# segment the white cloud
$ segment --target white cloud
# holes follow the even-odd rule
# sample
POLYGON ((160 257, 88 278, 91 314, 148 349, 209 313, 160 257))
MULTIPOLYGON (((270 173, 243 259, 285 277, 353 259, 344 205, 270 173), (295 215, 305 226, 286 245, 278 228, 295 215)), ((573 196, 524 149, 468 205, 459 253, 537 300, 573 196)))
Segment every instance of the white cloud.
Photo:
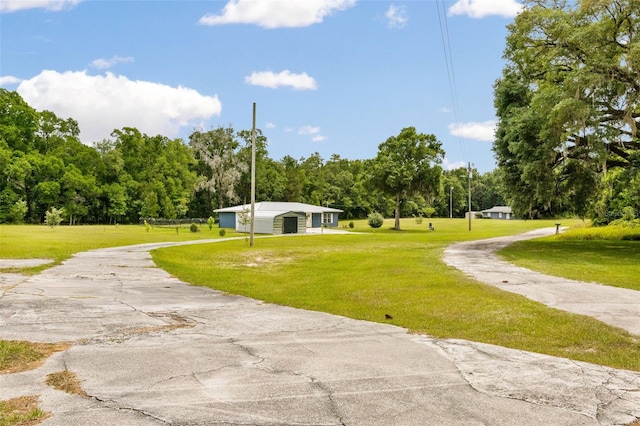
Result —
POLYGON ((264 28, 301 27, 306 27, 323 21, 324 17, 331 15, 335 11, 342 11, 354 6, 357 0, 229 0, 219 15, 207 14, 200 19, 199 23, 204 25, 241 24, 254 24, 264 28))
POLYGON ((447 170, 452 170, 464 167, 466 167, 467 163, 463 161, 452 162, 447 158, 445 157, 442 164, 443 168, 447 170))
POLYGON ((14 76, 0 76, 0 86, 9 85, 20 83, 23 80, 19 78, 14 76))
POLYGON ((298 127, 297 134, 300 135, 306 135, 311 136, 312 142, 321 142, 327 139, 327 137, 321 134, 321 129, 319 127, 308 125, 304 126, 298 127))
POLYGON ((469 139, 491 142, 495 140, 495 135, 496 121, 490 120, 489 121, 479 122, 457 123, 452 123, 448 125, 449 130, 451 135, 458 136, 469 139))
POLYGON ((221 103, 216 96, 204 96, 192 89, 180 86, 176 87, 145 81, 135 81, 108 72, 104 75, 90 76, 84 71, 59 73, 55 71, 46 70, 31 79, 22 81, 17 90, 29 105, 39 110, 50 110, 64 118, 70 117, 78 121, 82 133, 79 138, 86 144, 109 137, 112 131, 124 127, 135 127, 142 132, 152 135, 161 134, 168 137, 175 137, 183 126, 193 127, 195 121, 204 120, 221 113, 221 103))
POLYGON ((0 12, 13 12, 17 11, 37 8, 41 8, 52 11, 59 11, 72 8, 83 0, 3 0, 0 3, 0 12))
POLYGON ((388 21, 388 28, 403 28, 406 24, 408 20, 406 8, 401 6, 390 5, 385 14, 388 21))
POLYGON ((128 63, 134 61, 133 57, 121 57, 115 54, 112 58, 108 59, 100 58, 95 60, 91 62, 91 66, 98 69, 105 69, 110 68, 119 63, 128 63))
POLYGON ((254 72, 249 76, 245 77, 245 82, 252 85, 273 88, 277 88, 283 86, 288 86, 298 90, 317 90, 317 85, 315 79, 311 77, 305 72, 298 74, 291 73, 289 70, 285 70, 277 74, 270 71, 254 72))
POLYGON ((445 113, 449 113, 453 111, 449 108, 444 106, 440 108, 440 112, 445 113))
POLYGON ((315 135, 319 133, 321 128, 308 125, 299 128, 297 133, 300 135, 315 135))
POLYGON ((512 18, 522 11, 523 5, 514 0, 459 0, 448 9, 449 15, 466 15, 472 18, 482 18, 493 15, 501 16, 507 18, 512 18))
POLYGON ((275 124, 271 122, 267 122, 265 125, 265 128, 270 129, 276 128, 276 125, 275 124))

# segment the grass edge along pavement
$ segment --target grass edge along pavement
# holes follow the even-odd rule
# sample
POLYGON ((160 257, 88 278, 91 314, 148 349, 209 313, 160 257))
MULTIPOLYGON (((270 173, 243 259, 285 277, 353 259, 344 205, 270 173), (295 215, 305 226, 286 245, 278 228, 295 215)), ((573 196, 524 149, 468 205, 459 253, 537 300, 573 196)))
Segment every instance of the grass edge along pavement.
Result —
MULTIPOLYGON (((60 225, 53 229, 45 225, 13 225, 1 224, 0 229, 0 259, 19 259, 40 258, 53 259, 52 263, 36 267, 5 269, 0 269, 0 272, 17 272, 29 275, 37 274, 43 270, 56 265, 69 258, 76 253, 95 249, 147 243, 185 241, 220 238, 220 229, 217 225, 211 229, 205 224, 198 227, 199 232, 190 232, 188 227, 162 226, 155 226, 148 229, 141 225, 86 225, 70 226, 60 225)), ((235 230, 225 230, 226 237, 234 236, 235 230)))
POLYGON ((618 368, 640 371, 640 340, 625 331, 605 324, 590 317, 568 313, 473 280, 443 263, 441 259, 444 248, 457 241, 513 234, 550 225, 543 222, 526 225, 522 223, 497 224, 504 221, 474 221, 475 233, 462 232, 466 224, 459 221, 433 220, 436 232, 425 231, 426 224, 414 227, 408 219, 403 224, 404 231, 398 232, 383 228, 373 233, 358 225, 354 231, 366 231, 368 235, 328 235, 258 240, 252 249, 242 240, 220 244, 172 247, 153 251, 152 256, 157 265, 186 282, 285 306, 320 311, 362 320, 391 323, 417 333, 425 334, 438 338, 457 338, 557 356, 618 368), (504 231, 510 226, 511 232, 504 231))
POLYGON ((547 274, 575 280, 591 282, 640 291, 640 241, 622 239, 628 236, 636 239, 640 234, 640 228, 633 229, 609 226, 601 227, 581 227, 572 227, 560 235, 518 242, 510 245, 496 253, 504 260, 532 270, 547 274))

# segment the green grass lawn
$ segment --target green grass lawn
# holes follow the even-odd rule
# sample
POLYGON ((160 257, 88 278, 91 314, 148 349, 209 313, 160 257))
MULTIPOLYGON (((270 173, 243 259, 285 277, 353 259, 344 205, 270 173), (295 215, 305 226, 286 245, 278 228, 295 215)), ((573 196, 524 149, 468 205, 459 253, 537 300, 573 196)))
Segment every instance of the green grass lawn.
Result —
POLYGON ((553 226, 553 222, 477 220, 473 222, 473 232, 467 232, 467 222, 460 220, 434 219, 435 232, 426 231, 428 220, 419 225, 412 220, 403 220, 404 231, 389 231, 390 221, 374 233, 362 221, 358 221, 354 230, 364 234, 304 236, 281 238, 257 239, 253 249, 243 240, 230 241, 225 244, 196 245, 161 249, 153 252, 153 258, 163 269, 188 282, 277 304, 332 313, 358 319, 396 324, 415 332, 443 338, 460 338, 640 371, 640 341, 625 331, 608 326, 592 318, 566 313, 474 281, 458 271, 448 267, 441 261, 442 252, 447 245, 458 241, 518 233, 544 226, 553 226))
POLYGON ((498 253, 502 258, 521 266, 548 274, 582 281, 593 282, 619 287, 640 290, 640 241, 633 241, 602 239, 574 239, 570 230, 568 234, 527 241, 518 242, 505 248, 498 253))
MULTIPOLYGON (((200 228, 200 232, 193 233, 189 231, 188 225, 184 225, 176 231, 176 227, 154 227, 147 231, 143 225, 111 225, 59 226, 54 229, 44 225, 0 225, 0 259, 25 258, 49 258, 58 263, 76 253, 93 249, 144 243, 172 241, 184 241, 213 238, 219 238, 219 229, 216 225, 211 231, 205 223, 200 228)), ((29 273, 39 272, 43 267, 25 268, 20 272, 29 273)), ((227 230, 227 236, 234 235, 234 230, 227 230)))

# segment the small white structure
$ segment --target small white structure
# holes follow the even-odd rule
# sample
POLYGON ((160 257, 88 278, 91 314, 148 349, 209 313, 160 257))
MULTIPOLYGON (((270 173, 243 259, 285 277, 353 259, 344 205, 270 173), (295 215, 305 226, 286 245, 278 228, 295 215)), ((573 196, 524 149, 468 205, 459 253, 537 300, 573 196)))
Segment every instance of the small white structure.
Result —
MULTIPOLYGON (((305 233, 307 228, 336 227, 338 223, 338 216, 343 210, 294 202, 260 202, 255 204, 254 232, 260 234, 274 234, 305 233)), ((236 206, 214 210, 219 216, 219 223, 221 228, 232 228, 239 232, 250 232, 250 204, 236 206)))
POLYGON ((495 206, 490 209, 484 210, 481 212, 484 218, 497 219, 501 219, 508 220, 513 219, 513 215, 511 207, 506 206, 495 206))
POLYGON ((474 220, 478 218, 478 216, 477 216, 479 212, 475 211, 467 212, 469 211, 465 212, 465 219, 469 220, 469 214, 471 214, 471 219, 475 219, 474 220))

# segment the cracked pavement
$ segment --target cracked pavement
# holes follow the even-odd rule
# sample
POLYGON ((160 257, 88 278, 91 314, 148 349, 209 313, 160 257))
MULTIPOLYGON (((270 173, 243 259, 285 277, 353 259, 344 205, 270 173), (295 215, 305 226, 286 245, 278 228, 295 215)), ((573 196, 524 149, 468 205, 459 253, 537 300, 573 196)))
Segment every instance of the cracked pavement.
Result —
POLYGON ((53 355, 39 369, 0 376, 0 399, 38 394, 41 408, 54 414, 43 425, 351 425, 624 425, 640 417, 640 374, 463 340, 445 340, 412 334, 398 327, 279 306, 186 284, 154 266, 148 250, 176 244, 166 243, 105 249, 80 253, 61 264, 32 277, 0 281, 0 338, 44 342, 72 342, 70 349, 53 355), (75 373, 88 397, 67 394, 44 385, 47 374, 66 368, 75 373))

